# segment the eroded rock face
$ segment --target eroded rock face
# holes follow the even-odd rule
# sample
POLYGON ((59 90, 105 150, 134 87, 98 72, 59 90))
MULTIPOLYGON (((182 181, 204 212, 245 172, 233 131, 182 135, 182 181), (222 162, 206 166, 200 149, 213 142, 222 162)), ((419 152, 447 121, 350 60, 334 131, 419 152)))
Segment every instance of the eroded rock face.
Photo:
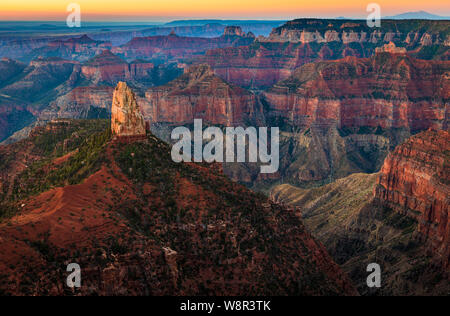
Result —
POLYGON ((166 36, 158 36, 138 37, 134 38, 126 44, 119 47, 113 47, 112 52, 128 59, 146 59, 157 58, 162 60, 171 61, 186 60, 203 53, 208 50, 220 47, 225 47, 249 45, 254 41, 254 37, 248 36, 228 36, 224 35, 219 37, 212 38, 194 37, 184 37, 174 34, 166 36))
POLYGON ((84 34, 83 36, 75 38, 70 38, 66 40, 62 39, 58 39, 50 42, 45 46, 35 49, 29 53, 28 58, 35 58, 39 56, 55 56, 66 59, 76 60, 82 62, 87 60, 101 53, 102 51, 111 49, 112 45, 110 42, 96 41, 84 34))
MULTIPOLYGON (((323 246, 312 237, 296 214, 273 203, 224 177, 219 167, 194 164, 186 165, 186 172, 181 173, 179 167, 173 163, 168 145, 151 136, 144 140, 116 139, 101 145, 105 159, 99 158, 99 169, 88 169, 84 179, 79 184, 56 187, 48 191, 43 190, 18 204, 23 206, 10 225, 0 225, 0 292, 5 295, 202 295, 254 295, 353 295, 357 293, 348 278, 332 260, 323 246), (82 287, 70 293, 60 283, 68 277, 65 268, 71 262, 77 262, 82 269, 82 287), (140 171, 134 175, 134 165, 142 166, 147 174, 142 181, 140 171), (128 156, 131 142, 135 155, 128 156), (165 212, 170 206, 173 210, 170 216, 165 212), (132 159, 120 159, 126 155, 132 159), (45 254, 37 249, 45 249, 45 254)), ((61 136, 73 138, 72 133, 60 128, 63 123, 84 138, 96 133, 101 122, 67 121, 58 122, 40 131, 41 135, 53 135, 57 145, 65 141, 61 136), (86 123, 93 127, 84 130, 86 123)), ((0 148, 0 154, 13 164, 22 161, 21 168, 27 168, 32 157, 34 139, 30 138, 28 143, 15 144, 0 148)), ((45 165, 39 173, 41 180, 54 170, 72 166, 70 156, 64 155, 45 165)), ((23 181, 19 178, 13 183, 21 183, 19 191, 24 192, 38 187, 36 179, 23 181)), ((0 164, 0 169, 11 180, 11 167, 0 164)), ((78 146, 68 149, 72 153, 78 146)))
POLYGON ((81 71, 82 75, 87 79, 91 81, 95 84, 103 83, 114 84, 121 80, 131 80, 142 81, 149 80, 149 72, 155 67, 152 63, 141 61, 136 61, 129 63, 117 56, 113 54, 107 49, 100 54, 91 59, 82 66, 81 71))
MULTIPOLYGON (((369 57, 375 55, 375 49, 391 42, 400 47, 404 47, 407 52, 413 56, 422 59, 448 60, 448 42, 450 23, 446 21, 393 21, 385 21, 381 28, 372 29, 368 27, 366 21, 355 21, 316 19, 299 19, 287 23, 273 30, 269 37, 259 37, 251 46, 240 46, 212 49, 203 56, 199 57, 200 62, 209 64, 214 70, 216 74, 229 82, 245 87, 267 88, 279 81, 288 78, 296 68, 311 62, 344 58, 348 56, 360 57, 369 57), (441 49, 431 51, 427 45, 437 45, 441 49)), ((399 47, 398 52, 404 50, 399 47)))
POLYGON ((187 68, 183 75, 164 86, 157 87, 149 89, 146 94, 146 101, 143 105, 143 111, 146 118, 153 123, 173 123, 180 124, 191 123, 195 119, 202 119, 207 122, 213 124, 219 124, 227 126, 231 126, 244 123, 247 119, 256 115, 255 111, 255 96, 248 91, 239 87, 229 84, 215 75, 208 65, 198 65, 187 68))
POLYGON ((42 111, 39 117, 39 119, 46 121, 57 118, 74 118, 78 119, 108 117, 111 109, 112 99, 114 88, 106 86, 101 86, 97 87, 78 87, 72 90, 68 93, 57 98, 49 108, 42 111))
POLYGON ((430 243, 433 249, 444 258, 448 264, 449 261, 450 228, 448 215, 450 207, 450 167, 449 162, 450 154, 450 133, 446 131, 438 131, 430 130, 412 137, 405 143, 397 147, 394 152, 389 155, 382 168, 375 190, 375 197, 401 213, 416 218, 419 223, 419 230, 430 243))
POLYGON ((328 126, 336 124, 340 127, 356 127, 367 126, 387 128, 407 128, 414 132, 425 130, 429 128, 444 129, 448 126, 448 100, 450 96, 450 82, 449 77, 450 61, 428 61, 415 59, 403 54, 380 53, 372 58, 359 58, 349 57, 335 61, 329 61, 305 65, 297 70, 287 80, 280 82, 264 94, 274 115, 284 117, 301 126, 320 125, 328 126))
POLYGON ((145 122, 138 106, 134 92, 123 82, 119 82, 114 92, 112 107, 111 112, 112 110, 111 126, 113 134, 120 136, 137 136, 146 135, 145 122))
POLYGON ((383 21, 381 28, 370 28, 365 21, 357 21, 321 19, 299 19, 288 22, 280 27, 274 29, 266 41, 281 42, 287 42, 285 41, 308 43, 312 42, 321 43, 325 43, 333 41, 346 43, 370 43, 377 44, 390 42, 403 43, 410 45, 421 45, 444 44, 447 35, 445 29, 448 31, 450 24, 448 21, 429 21, 419 20, 413 21, 409 20, 401 21, 383 21))

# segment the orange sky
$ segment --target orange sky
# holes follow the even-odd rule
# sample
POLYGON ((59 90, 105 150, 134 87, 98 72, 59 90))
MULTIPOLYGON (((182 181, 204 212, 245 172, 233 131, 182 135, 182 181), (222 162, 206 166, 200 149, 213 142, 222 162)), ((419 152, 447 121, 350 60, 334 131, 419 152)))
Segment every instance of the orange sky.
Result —
POLYGON ((366 17, 366 7, 368 3, 373 2, 380 4, 382 11, 382 15, 391 15, 406 12, 423 10, 436 14, 450 16, 450 1, 446 0, 370 0, 366 1, 356 0, 266 0, 67 0, 0 0, 0 20, 64 20, 67 15, 66 10, 67 5, 72 2, 80 4, 82 11, 82 19, 87 20, 112 20, 116 19, 133 21, 134 20, 169 20, 175 18, 259 18, 288 19, 298 17, 335 17, 339 16, 354 17, 366 17))

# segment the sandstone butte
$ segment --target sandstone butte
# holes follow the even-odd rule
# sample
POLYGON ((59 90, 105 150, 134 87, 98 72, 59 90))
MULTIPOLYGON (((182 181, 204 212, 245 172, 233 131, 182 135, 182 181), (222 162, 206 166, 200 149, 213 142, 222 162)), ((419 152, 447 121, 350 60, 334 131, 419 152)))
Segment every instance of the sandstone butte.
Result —
POLYGON ((417 219, 419 224, 419 230, 424 238, 431 246, 432 250, 444 258, 444 262, 448 265, 450 252, 450 228, 448 215, 450 207, 450 135, 449 131, 440 131, 428 130, 410 138, 407 142, 399 146, 388 156, 382 168, 374 191, 375 197, 398 212, 417 219))
POLYGON ((129 88, 125 82, 119 82, 114 92, 112 107, 111 127, 113 135, 122 136, 140 136, 146 134, 145 122, 138 106, 134 92, 129 88))
POLYGON ((255 119, 261 111, 257 107, 255 96, 251 93, 244 89, 229 83, 216 76, 212 70, 208 65, 201 64, 192 66, 186 69, 183 75, 163 86, 153 87, 147 90, 145 99, 142 103, 142 108, 146 119, 153 123, 160 122, 178 124, 192 123, 195 118, 200 118, 207 122, 214 124, 219 124, 227 126, 243 124, 249 120, 255 119))

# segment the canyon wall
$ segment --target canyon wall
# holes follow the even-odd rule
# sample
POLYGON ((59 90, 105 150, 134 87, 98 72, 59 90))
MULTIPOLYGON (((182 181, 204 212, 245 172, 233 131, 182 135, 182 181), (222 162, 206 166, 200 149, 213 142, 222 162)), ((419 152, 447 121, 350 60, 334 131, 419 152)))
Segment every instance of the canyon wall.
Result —
POLYGON ((237 28, 226 28, 222 36, 213 38, 191 37, 187 37, 179 36, 173 32, 167 36, 158 36, 138 37, 134 38, 129 42, 119 47, 113 47, 112 52, 128 60, 133 59, 154 59, 166 62, 170 61, 187 60, 199 55, 210 49, 223 47, 242 46, 251 44, 256 38, 250 34, 246 34, 241 31, 236 33, 237 28))
POLYGON ((227 83, 215 75, 208 65, 198 65, 187 68, 183 75, 167 84, 167 85, 151 88, 145 93, 145 100, 142 104, 143 111, 146 119, 153 123, 162 123, 183 124, 192 123, 194 119, 202 119, 208 123, 229 126, 243 124, 253 118, 257 117, 260 112, 257 108, 256 100, 254 95, 246 90, 236 86, 227 83))
POLYGON ((131 63, 128 63, 117 56, 113 54, 108 49, 99 54, 82 65, 81 71, 84 77, 92 82, 93 84, 104 83, 114 84, 121 80, 136 80, 134 81, 146 80, 150 76, 149 72, 153 69, 154 65, 148 62, 138 60, 131 63))
POLYGON ((448 127, 448 118, 450 94, 450 61, 429 61, 414 59, 405 54, 395 54, 382 52, 371 58, 358 59, 351 57, 335 61, 320 62, 306 65, 296 70, 291 77, 276 84, 264 94, 270 107, 271 115, 282 117, 299 126, 330 126, 336 124, 339 128, 356 127, 406 128, 414 132, 431 128, 442 129, 448 127))
POLYGON ((245 47, 232 47, 212 49, 203 56, 198 56, 199 62, 209 64, 219 76, 228 81, 244 87, 259 89, 265 89, 279 81, 288 78, 296 68, 310 62, 328 60, 334 60, 352 56, 361 58, 374 56, 376 49, 390 42, 406 50, 411 56, 423 59, 449 60, 450 26, 449 21, 428 21, 420 20, 391 21, 383 20, 382 27, 373 29, 368 27, 366 21, 345 20, 299 19, 287 23, 273 30, 268 38, 259 36, 253 44, 245 47))
POLYGON ((341 42, 345 44, 354 43, 365 43, 382 44, 391 41, 398 45, 403 44, 402 46, 415 47, 422 45, 426 46, 435 44, 448 46, 450 25, 450 21, 416 20, 382 20, 381 27, 373 28, 369 27, 366 20, 355 20, 309 19, 296 19, 274 29, 266 40, 276 42, 326 43, 333 42, 341 42))
POLYGON ((448 265, 450 252, 450 228, 448 215, 450 208, 450 133, 446 131, 440 131, 428 130, 412 137, 406 142, 398 147, 387 158, 380 172, 375 191, 375 197, 383 203, 391 207, 396 211, 407 216, 417 219, 419 226, 419 230, 435 252, 442 256, 448 265))

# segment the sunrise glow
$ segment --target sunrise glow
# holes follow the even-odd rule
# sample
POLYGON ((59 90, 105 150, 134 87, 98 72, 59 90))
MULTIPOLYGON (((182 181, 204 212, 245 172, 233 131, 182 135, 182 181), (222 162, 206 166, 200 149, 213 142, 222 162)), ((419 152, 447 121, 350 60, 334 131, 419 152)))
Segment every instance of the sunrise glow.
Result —
MULTIPOLYGON (((373 1, 349 0, 338 1, 332 0, 319 0, 315 1, 295 0, 190 0, 126 0, 84 0, 72 1, 50 0, 2 0, 0 4, 0 20, 59 20, 67 17, 66 8, 69 3, 74 2, 80 5, 85 20, 136 20, 136 18, 143 20, 179 18, 258 18, 287 19, 295 17, 336 17, 340 16, 353 17, 364 17, 366 13, 366 5, 373 1)), ((397 1, 384 0, 376 2, 381 6, 383 15, 391 15, 406 12, 425 10, 431 13, 442 15, 450 15, 450 3, 445 0, 430 0, 425 2, 421 0, 401 0, 397 1)))

